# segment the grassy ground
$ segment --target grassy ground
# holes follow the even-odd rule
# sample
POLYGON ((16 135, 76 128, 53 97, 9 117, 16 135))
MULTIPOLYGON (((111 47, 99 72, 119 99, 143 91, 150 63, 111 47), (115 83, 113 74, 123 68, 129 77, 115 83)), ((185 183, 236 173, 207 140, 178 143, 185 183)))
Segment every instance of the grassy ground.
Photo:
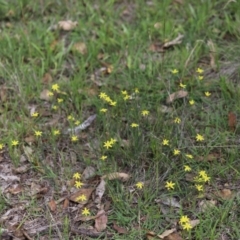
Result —
POLYGON ((166 239, 240 239, 239 222, 239 181, 240 175, 239 146, 240 132, 236 117, 240 111, 239 65, 239 46, 240 2, 175 0, 153 1, 72 1, 68 0, 50 1, 0 1, 0 93, 1 177, 0 219, 3 236, 11 235, 23 239, 163 239, 160 234, 171 228, 173 232, 166 239), (115 172, 128 174, 126 182, 116 175, 108 180, 100 204, 96 203, 97 195, 95 189, 106 175, 115 172), (86 172, 91 166, 94 173, 90 179, 80 179, 84 186, 78 189, 73 174, 86 172), (73 129, 96 113, 96 118, 89 127, 77 133, 67 132, 68 127, 73 129), (101 208, 108 219, 101 231, 95 231, 97 220, 93 218, 101 208), (91 187, 95 190, 83 201, 72 201, 72 194, 91 187), (65 20, 77 21, 77 25, 67 32, 58 23, 65 20), (171 103, 166 103, 168 96, 184 89, 186 96, 174 99, 171 103), (163 47, 180 35, 184 36, 180 42, 169 47, 163 47), (83 216, 83 208, 90 211, 90 216, 83 216), (190 219, 184 223, 179 222, 184 215, 190 219), (15 147, 13 141, 18 141, 15 147))

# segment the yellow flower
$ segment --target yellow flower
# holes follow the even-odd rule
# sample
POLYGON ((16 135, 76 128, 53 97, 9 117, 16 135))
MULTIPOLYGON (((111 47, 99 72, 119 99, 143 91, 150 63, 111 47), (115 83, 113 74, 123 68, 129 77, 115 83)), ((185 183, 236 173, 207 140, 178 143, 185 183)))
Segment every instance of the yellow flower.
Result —
POLYGON ((187 165, 184 165, 184 171, 186 172, 190 172, 191 171, 191 167, 187 165))
POLYGON ((171 181, 167 181, 165 185, 165 187, 169 190, 173 189, 171 190, 173 190, 175 186, 175 185, 176 184, 171 181))
POLYGON ((49 97, 54 95, 54 93, 50 91, 49 90, 47 94, 49 97))
POLYGON ((117 140, 113 138, 111 138, 110 141, 111 144, 113 144, 117 142, 117 140))
POLYGON ((111 141, 107 141, 105 142, 104 143, 104 147, 108 149, 111 148, 113 143, 111 141))
POLYGON ((76 125, 80 125, 80 121, 78 120, 73 123, 76 125))
POLYGON ((103 155, 99 158, 102 160, 108 159, 107 158, 107 156, 103 155))
POLYGON ((112 102, 111 98, 108 96, 107 95, 104 99, 105 101, 109 103, 112 102))
POLYGON ((53 130, 53 135, 55 135, 55 136, 60 134, 60 131, 58 130, 53 130))
POLYGON ((202 135, 198 134, 197 133, 196 140, 197 141, 204 141, 204 137, 202 135))
POLYGON ((187 215, 185 215, 181 217, 179 221, 180 224, 182 225, 190 222, 190 220, 187 215))
POLYGON ((180 124, 181 123, 181 119, 178 117, 177 116, 174 120, 174 123, 180 124))
POLYGON ((112 106, 116 106, 117 102, 115 101, 111 101, 109 104, 112 106))
POLYGON ((142 189, 144 185, 144 183, 142 182, 138 182, 137 181, 136 186, 138 189, 142 189))
POLYGON ((135 128, 139 126, 140 125, 136 123, 132 123, 131 126, 133 128, 135 128))
POLYGON ((77 173, 76 172, 73 176, 73 179, 77 180, 81 178, 81 174, 77 173))
POLYGON ((83 194, 76 198, 77 201, 86 201, 87 199, 85 195, 83 194))
POLYGON ((212 94, 209 92, 205 92, 205 96, 208 97, 212 94))
POLYGON ((139 89, 137 88, 136 87, 134 92, 136 93, 139 93, 139 89))
POLYGON ((34 135, 38 137, 38 136, 42 136, 42 132, 40 131, 36 131, 35 130, 34 135))
POLYGON ((195 186, 196 188, 199 192, 203 191, 203 185, 197 184, 195 186))
POLYGON ((180 154, 180 150, 178 149, 174 149, 173 153, 175 156, 180 154))
POLYGON ((193 159, 193 156, 190 154, 186 154, 185 156, 190 159, 193 159))
POLYGON ((124 95, 127 95, 128 94, 126 90, 120 92, 124 95))
POLYGON ((200 173, 198 173, 200 177, 202 177, 207 176, 207 175, 206 171, 202 170, 200 171, 198 172, 200 173))
POLYGON ((190 223, 186 223, 182 225, 183 229, 188 231, 192 229, 192 227, 190 223))
POLYGON ((165 145, 169 145, 169 140, 165 139, 163 139, 162 144, 165 145))
POLYGON ((75 184, 76 189, 77 188, 81 188, 83 185, 83 183, 79 181, 76 181, 75 184))
POLYGON ((147 110, 143 110, 141 113, 142 116, 146 116, 149 115, 149 111, 147 110))
POLYGON ((130 99, 130 95, 125 95, 124 98, 125 101, 129 99, 130 99))
POLYGON ((202 72, 203 74, 204 70, 200 68, 197 68, 196 72, 201 74, 202 72))
POLYGON ((82 215, 86 216, 90 215, 90 213, 89 209, 85 207, 82 211, 82 215))
POLYGON ((39 113, 37 112, 35 112, 30 115, 33 117, 38 117, 39 115, 39 113))
POLYGON ((0 150, 2 150, 4 146, 3 144, 0 144, 0 150))
POLYGON ((202 178, 205 183, 210 181, 211 177, 210 177, 206 175, 207 176, 203 176, 202 178))
POLYGON ((58 108, 58 106, 54 105, 53 104, 52 109, 57 110, 58 108))
POLYGON ((74 136, 71 136, 71 141, 74 142, 78 141, 78 137, 76 135, 72 135, 74 136))
POLYGON ((194 100, 190 100, 189 103, 190 105, 194 105, 195 103, 195 101, 194 100))
POLYGON ((176 69, 174 69, 170 71, 174 74, 177 74, 179 71, 176 69))
POLYGON ((105 99, 107 96, 107 94, 103 92, 102 91, 99 95, 100 99, 105 99))
POLYGON ((63 101, 63 99, 61 98, 57 98, 58 103, 64 102, 63 101))
POLYGON ((19 143, 19 141, 17 140, 12 140, 11 143, 12 146, 17 146, 19 143))
POLYGON ((186 88, 186 85, 185 85, 181 83, 178 85, 182 88, 186 88))
POLYGON ((70 120, 74 120, 76 119, 72 116, 70 114, 67 118, 70 122, 70 120))
POLYGON ((53 91, 59 91, 59 85, 57 84, 53 84, 51 88, 53 91))
POLYGON ((198 78, 200 80, 204 79, 202 78, 204 77, 199 75, 198 78))
POLYGON ((104 112, 103 113, 107 112, 107 109, 106 108, 102 108, 101 110, 100 108, 100 112, 104 112))

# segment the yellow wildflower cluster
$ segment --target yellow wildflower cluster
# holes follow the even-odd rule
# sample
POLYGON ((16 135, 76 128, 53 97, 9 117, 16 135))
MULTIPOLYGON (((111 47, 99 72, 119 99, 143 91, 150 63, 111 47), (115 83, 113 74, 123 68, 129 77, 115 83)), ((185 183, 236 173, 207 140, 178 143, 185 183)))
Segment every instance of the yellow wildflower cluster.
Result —
POLYGON ((127 92, 126 90, 122 91, 121 92, 124 97, 124 99, 125 101, 131 98, 131 97, 127 92))
POLYGON ((75 185, 73 185, 77 188, 81 188, 83 185, 84 184, 80 181, 81 177, 81 173, 80 175, 77 171, 73 176, 73 178, 75 181, 75 185))
POLYGON ((111 138, 111 139, 105 142, 104 143, 104 147, 107 149, 112 148, 112 147, 116 142, 117 140, 113 138, 111 138))
POLYGON ((183 229, 188 231, 192 229, 192 225, 190 223, 190 218, 189 220, 188 216, 185 215, 181 217, 179 221, 179 223, 182 227, 183 229))
POLYGON ((102 92, 99 94, 100 99, 102 99, 110 105, 112 106, 116 106, 117 102, 112 100, 106 93, 102 92))

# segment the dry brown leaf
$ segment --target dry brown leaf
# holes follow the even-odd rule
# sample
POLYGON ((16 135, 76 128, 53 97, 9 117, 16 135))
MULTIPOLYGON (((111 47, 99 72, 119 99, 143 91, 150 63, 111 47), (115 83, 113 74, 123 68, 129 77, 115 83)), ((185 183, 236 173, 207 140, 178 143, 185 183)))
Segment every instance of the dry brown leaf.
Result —
POLYGON ((63 209, 67 209, 69 205, 69 200, 66 198, 64 201, 63 205, 63 209))
POLYGON ((106 229, 108 220, 108 218, 104 210, 100 210, 97 214, 96 218, 95 219, 95 227, 97 230, 97 231, 101 232, 106 229))
POLYGON ((205 161, 203 160, 208 161, 210 161, 208 162, 214 161, 219 159, 221 155, 218 153, 213 153, 215 152, 211 153, 206 156, 198 156, 194 159, 201 161, 205 161))
POLYGON ((200 222, 200 220, 196 219, 194 220, 190 220, 190 222, 189 222, 192 227, 193 228, 199 224, 200 222))
POLYGON ((125 173, 115 172, 113 173, 111 173, 103 176, 102 178, 105 179, 111 180, 118 179, 124 182, 125 181, 127 181, 130 177, 130 175, 125 173))
POLYGON ((6 175, 0 174, 0 178, 5 179, 3 180, 7 182, 20 181, 20 178, 16 176, 12 175, 6 175))
POLYGON ((216 200, 203 200, 199 202, 199 210, 200 212, 204 212, 210 208, 216 206, 217 202, 216 200))
POLYGON ((95 188, 83 188, 79 190, 70 196, 69 200, 70 200, 77 203, 86 204, 88 201, 94 189, 95 188), (78 199, 80 196, 84 195, 86 198, 86 200, 82 201, 78 199))
POLYGON ((235 131, 236 126, 237 122, 237 118, 235 114, 233 112, 229 112, 228 115, 228 123, 230 130, 231 131, 235 131))
POLYGON ((87 166, 83 172, 82 174, 82 178, 83 180, 87 180, 94 176, 95 176, 96 172, 95 168, 91 166, 87 166))
POLYGON ((66 20, 62 21, 59 21, 58 24, 59 29, 66 31, 68 31, 72 30, 76 27, 78 23, 76 21, 74 22, 70 20, 66 20))
POLYGON ((174 229, 165 230, 162 234, 158 235, 157 236, 161 239, 163 239, 173 233, 176 232, 176 228, 172 228, 174 229))
POLYGON ((52 78, 51 74, 49 73, 45 73, 42 79, 43 84, 47 84, 51 83, 53 79, 52 78))
POLYGON ((183 238, 178 234, 180 233, 175 232, 171 234, 164 238, 162 239, 165 240, 183 240, 183 238))
POLYGON ((231 199, 236 195, 229 189, 222 189, 222 190, 215 192, 215 194, 216 196, 221 198, 225 200, 229 200, 231 199))
POLYGON ((9 187, 8 192, 10 192, 10 193, 15 195, 21 192, 22 192, 23 189, 21 185, 20 184, 17 184, 13 185, 10 189, 9 187))
POLYGON ((177 45, 182 43, 182 40, 184 36, 185 35, 179 34, 176 38, 171 41, 167 42, 166 41, 163 45, 163 48, 168 48, 172 46, 177 45))
POLYGON ((104 195, 105 191, 105 187, 106 183, 103 178, 102 178, 99 184, 96 189, 96 193, 94 194, 96 194, 96 198, 95 198, 94 202, 98 204, 100 203, 103 195, 104 195))
POLYGON ((22 166, 14 169, 13 170, 14 173, 24 173, 28 171, 30 167, 28 164, 26 164, 22 166))
POLYGON ((29 144, 30 144, 34 142, 35 140, 35 139, 34 135, 30 135, 26 137, 25 136, 24 141, 29 144))
POLYGON ((149 51, 154 52, 164 52, 164 49, 162 48, 162 44, 158 43, 152 43, 149 48, 149 51))
POLYGON ((82 215, 78 217, 75 219, 76 222, 81 221, 86 222, 87 221, 94 220, 96 216, 84 216, 82 215))
POLYGON ((83 55, 85 55, 87 52, 87 47, 85 43, 83 42, 79 42, 75 43, 72 47, 72 50, 78 52, 83 55))
POLYGON ((40 99, 43 100, 49 101, 52 97, 49 95, 49 90, 48 89, 44 89, 40 94, 40 99))
POLYGON ((7 87, 6 89, 5 85, 1 85, 0 88, 0 98, 1 102, 5 102, 7 99, 7 87))
POLYGON ((53 199, 48 202, 48 206, 52 212, 55 212, 56 210, 56 203, 53 199))
POLYGON ((120 234, 127 234, 128 232, 125 228, 118 226, 114 220, 113 225, 113 229, 115 230, 120 234))
POLYGON ((209 40, 207 43, 208 46, 210 51, 209 55, 210 57, 210 65, 213 70, 216 71, 216 67, 217 68, 215 59, 216 57, 216 49, 214 44, 212 40, 209 40))
POLYGON ((186 97, 188 94, 188 92, 183 90, 179 90, 179 91, 173 93, 169 95, 167 99, 166 98, 166 103, 169 104, 173 102, 173 101, 177 99, 186 97))

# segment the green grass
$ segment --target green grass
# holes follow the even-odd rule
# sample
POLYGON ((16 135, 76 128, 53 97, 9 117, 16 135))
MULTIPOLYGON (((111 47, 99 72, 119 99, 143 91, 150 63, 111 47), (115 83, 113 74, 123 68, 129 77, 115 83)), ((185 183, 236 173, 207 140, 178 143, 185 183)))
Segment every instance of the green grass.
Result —
MULTIPOLYGON (((15 195, 1 193, 0 202, 0 213, 3 214, 18 202, 31 202, 21 214, 16 228, 34 219, 42 218, 44 227, 60 220, 59 231, 52 227, 32 237, 39 240, 42 235, 67 239, 91 239, 91 237, 72 235, 71 227, 88 226, 94 225, 94 221, 74 222, 76 212, 64 212, 59 204, 56 212, 46 211, 47 206, 42 195, 37 199, 35 195, 27 194, 33 190, 26 179, 43 187, 47 185, 52 192, 50 198, 57 200, 70 193, 72 188, 70 182, 75 171, 82 173, 87 166, 95 167, 97 176, 115 172, 124 172, 132 175, 126 183, 116 180, 108 181, 102 204, 109 203, 107 231, 113 234, 113 239, 146 239, 146 232, 153 231, 158 234, 177 226, 177 232, 184 239, 220 239, 224 234, 230 239, 238 239, 240 235, 238 228, 239 209, 239 195, 225 201, 214 194, 222 189, 231 189, 233 193, 237 193, 239 186, 240 169, 239 158, 239 140, 240 134, 238 123, 234 132, 230 131, 228 124, 228 113, 232 112, 238 115, 240 109, 239 66, 238 62, 239 46, 240 2, 212 1, 204 0, 200 2, 187 0, 182 1, 131 1, 127 4, 122 1, 72 1, 68 0, 50 1, 0 1, 0 82, 1 86, 0 125, 1 143, 5 145, 1 153, 1 161, 12 169, 29 164, 29 172, 16 174, 22 179, 23 190, 15 195), (93 124, 79 134, 77 142, 71 142, 71 134, 63 134, 66 129, 75 125, 66 118, 70 115, 82 122, 95 112, 97 116, 93 124), (203 169, 211 178, 209 182, 204 184, 204 191, 199 194, 192 179, 203 169), (180 34, 184 35, 182 43, 163 51, 151 51, 149 46, 160 46, 165 42, 175 39, 180 34), (181 89, 179 83, 186 84, 187 97, 166 105, 167 96, 181 89), (182 215, 187 215, 191 220, 199 219, 200 223, 190 231, 182 230, 178 223, 182 215), (78 21, 78 26, 71 31, 53 30, 55 25, 62 20, 78 21), (51 90, 51 85, 58 83, 61 92, 55 94, 50 101, 41 100, 40 95, 44 89, 51 90), (213 42, 216 50, 215 61, 217 72, 211 71, 208 40, 213 42), (182 207, 180 209, 156 203, 156 199, 168 199, 174 196, 182 207), (216 205, 205 212, 199 211, 199 203, 204 200, 217 200, 216 205), (112 228, 113 221, 128 230, 127 236, 116 233, 112 228), (74 43, 86 43, 87 54, 82 54, 73 49, 74 43), (117 105, 113 107, 98 97, 101 92, 105 92, 117 105), (112 138, 118 140, 110 150, 103 147, 104 143, 112 138), (165 186, 167 181, 172 181, 176 184, 174 190, 167 190, 165 186), (39 114, 37 118, 31 117, 29 109, 34 106, 39 114), (43 131, 42 136, 31 141, 35 130, 43 131), (203 80, 198 79, 197 67, 204 69, 203 80), (99 73, 99 68, 106 67, 113 70, 109 73, 99 73), (51 75, 52 81, 46 82, 42 80, 46 72, 51 75), (124 100, 123 90, 134 97, 130 100, 124 100), (204 142, 196 142, 196 134, 204 135, 204 142), (52 136, 53 129, 60 129, 61 136, 52 136), (144 189, 136 189, 136 182, 144 182, 144 189), (184 165, 189 165, 193 171, 187 174, 184 170, 184 165), (149 110, 149 115, 145 118, 141 114, 141 110, 149 110), (11 140, 19 140, 19 145, 15 147, 11 146, 11 140), (169 139, 169 147, 162 144, 163 139, 169 139), (174 149, 178 149, 182 152, 176 157, 173 153, 174 149), (173 123, 176 116, 182 120, 180 124, 173 123), (102 155, 108 156, 105 161, 99 160, 102 155), (32 150, 31 154, 26 153, 26 146, 32 150), (193 159, 186 158, 186 154, 193 154, 193 159), (132 122, 140 125, 135 128, 131 127, 132 122), (106 113, 99 112, 103 108, 109 109, 106 113), (189 100, 195 100, 194 106, 189 104, 189 100), (177 74, 172 73, 173 68, 179 70, 177 74), (207 91, 211 93, 210 97, 204 96, 207 91), (63 102, 59 104, 57 98, 62 98, 63 102), (207 159, 214 154, 213 160, 207 159), (137 87, 140 93, 134 93, 137 87), (56 111, 52 106, 59 106, 56 111)), ((93 204, 90 208, 92 215, 96 214, 98 208, 93 204)), ((9 219, 2 222, 2 228, 7 228, 9 219)), ((78 205, 70 202, 70 208, 78 205)))

